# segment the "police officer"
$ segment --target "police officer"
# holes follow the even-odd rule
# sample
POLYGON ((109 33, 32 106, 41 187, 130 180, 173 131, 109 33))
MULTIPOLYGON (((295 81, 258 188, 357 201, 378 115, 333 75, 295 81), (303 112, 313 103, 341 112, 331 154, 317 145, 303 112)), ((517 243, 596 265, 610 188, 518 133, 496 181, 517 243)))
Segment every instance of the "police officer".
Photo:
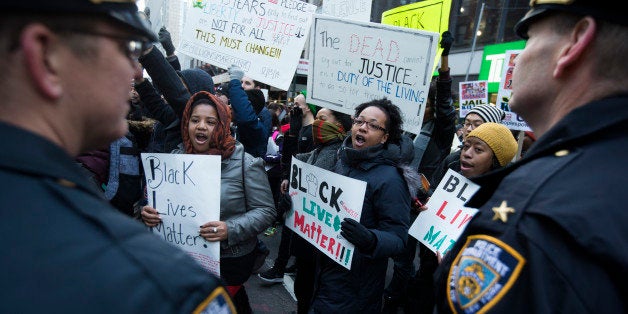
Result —
POLYGON ((511 109, 524 118, 537 136, 537 140, 524 157, 513 165, 475 180, 482 187, 466 205, 480 210, 442 262, 436 274, 438 311, 442 313, 628 313, 628 302, 625 294, 628 289, 628 192, 628 166, 623 152, 628 145, 628 64, 624 59, 628 52, 628 18, 611 1, 571 0, 533 0, 529 11, 515 27, 517 33, 528 40, 525 48, 517 57, 512 79, 513 93, 510 103, 511 109))
POLYGON ((0 67, 3 71, 0 81, 0 136, 4 145, 0 160, 0 236, 4 245, 0 259, 0 313, 177 313, 233 311, 231 301, 216 277, 205 271, 185 253, 163 241, 158 241, 137 222, 116 211, 83 176, 73 159, 81 152, 104 147, 127 132, 126 118, 132 79, 142 75, 137 60, 144 42, 156 40, 155 36, 139 19, 134 1, 114 0, 69 0, 59 1, 37 0, 5 0, 0 3, 0 67))

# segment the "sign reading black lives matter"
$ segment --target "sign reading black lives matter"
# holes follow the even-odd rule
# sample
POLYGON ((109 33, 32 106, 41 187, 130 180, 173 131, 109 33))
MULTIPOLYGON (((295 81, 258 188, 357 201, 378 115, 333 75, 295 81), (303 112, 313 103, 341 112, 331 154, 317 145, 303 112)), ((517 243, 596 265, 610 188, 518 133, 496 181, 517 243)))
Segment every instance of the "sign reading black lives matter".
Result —
POLYGON ((219 242, 211 242, 207 241, 199 235, 199 227, 206 222, 220 220, 220 181, 221 161, 220 156, 208 155, 151 153, 142 153, 141 156, 147 184, 148 205, 156 209, 162 219, 162 223, 150 229, 162 239, 182 249, 192 256, 199 264, 209 271, 220 277, 220 251, 219 242))
POLYGON ((315 14, 310 33, 310 67, 308 75, 307 101, 316 105, 352 115, 356 106, 374 99, 387 98, 400 108, 403 116, 405 130, 416 134, 420 133, 431 78, 435 54, 439 44, 439 33, 374 23, 361 22, 315 14))
POLYGON ((360 221, 366 189, 366 182, 354 179, 305 163, 293 158, 290 173, 290 186, 289 191, 292 201, 292 208, 286 216, 285 225, 333 260, 344 267, 350 270, 355 246, 340 235, 341 222, 347 217, 360 221))

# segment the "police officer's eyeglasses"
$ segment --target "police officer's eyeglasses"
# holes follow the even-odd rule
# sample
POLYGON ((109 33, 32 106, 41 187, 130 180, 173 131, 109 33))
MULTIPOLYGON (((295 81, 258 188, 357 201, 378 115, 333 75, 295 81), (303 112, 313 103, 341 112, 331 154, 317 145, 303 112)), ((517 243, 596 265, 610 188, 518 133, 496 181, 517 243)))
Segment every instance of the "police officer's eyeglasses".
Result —
POLYGON ((366 124, 368 130, 378 130, 383 132, 386 133, 387 131, 386 129, 372 122, 367 121, 361 118, 353 118, 353 124, 360 127, 364 124, 366 124))
POLYGON ((125 55, 133 61, 137 62, 142 53, 147 47, 147 42, 140 40, 127 37, 120 35, 106 33, 92 30, 78 29, 64 29, 73 33, 77 33, 82 35, 99 36, 105 37, 117 42, 125 55))

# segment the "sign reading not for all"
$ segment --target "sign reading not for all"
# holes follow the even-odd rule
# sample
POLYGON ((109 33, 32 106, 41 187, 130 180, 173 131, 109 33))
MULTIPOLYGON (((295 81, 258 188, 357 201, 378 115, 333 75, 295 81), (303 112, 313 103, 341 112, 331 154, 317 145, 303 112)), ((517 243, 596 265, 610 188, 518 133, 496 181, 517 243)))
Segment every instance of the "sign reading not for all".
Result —
POLYGON ((400 108, 404 119, 404 129, 417 135, 420 131, 432 73, 432 68, 439 38, 438 33, 372 23, 360 22, 315 14, 310 33, 310 70, 307 89, 308 93, 307 101, 319 106, 353 115, 355 106, 374 99, 387 98, 400 108))
POLYGON ((204 1, 190 1, 178 51, 189 56, 226 69, 233 64, 239 66, 249 77, 280 89, 287 90, 292 80, 308 34, 316 6, 299 0, 261 0, 251 1, 229 0, 208 0, 204 1))

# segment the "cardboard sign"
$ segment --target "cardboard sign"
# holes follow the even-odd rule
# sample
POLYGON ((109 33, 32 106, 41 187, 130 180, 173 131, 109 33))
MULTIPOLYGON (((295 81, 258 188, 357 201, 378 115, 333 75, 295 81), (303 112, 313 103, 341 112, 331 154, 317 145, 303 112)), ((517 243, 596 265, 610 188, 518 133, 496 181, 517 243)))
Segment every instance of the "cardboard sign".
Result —
POLYGON ((477 192, 479 186, 453 170, 449 169, 426 204, 428 208, 425 212, 421 212, 409 229, 409 234, 425 245, 434 252, 439 252, 443 256, 451 249, 473 216, 477 213, 478 209, 464 207, 464 203, 477 192))
POLYGON ((497 96, 497 106, 506 112, 506 116, 501 123, 507 126, 509 129, 527 131, 531 130, 525 121, 520 117, 516 113, 512 112, 508 104, 512 94, 512 75, 514 68, 514 60, 522 50, 509 50, 505 52, 505 56, 499 88, 497 96))
POLYGON ((362 181, 343 176, 300 161, 296 158, 292 158, 289 193, 292 199, 292 210, 287 214, 285 225, 333 260, 344 267, 350 270, 355 246, 340 235, 341 223, 346 216, 360 221, 367 183, 362 181))
POLYGON ((464 118, 471 109, 478 105, 488 105, 488 81, 485 80, 481 81, 475 81, 459 82, 459 102, 460 106, 459 115, 460 118, 464 118))
POLYGON ((220 220, 220 156, 183 154, 143 153, 141 154, 147 185, 148 205, 157 209, 162 220, 161 224, 149 229, 164 240, 182 249, 188 253, 208 271, 220 276, 220 249, 219 242, 209 242, 199 235, 199 226, 207 222, 220 220))
POLYGON ((178 51, 189 56, 226 69, 233 64, 239 66, 249 77, 280 89, 287 90, 292 80, 308 34, 316 6, 297 0, 258 0, 252 1, 230 0, 208 0, 204 1, 190 1, 188 7, 178 51))
POLYGON ((432 76, 431 72, 439 37, 437 33, 329 17, 315 14, 312 26, 310 44, 310 69, 307 88, 308 102, 323 107, 353 115, 355 106, 365 102, 386 97, 401 109, 404 121, 403 125, 405 130, 416 134, 420 131, 430 83, 432 76))

